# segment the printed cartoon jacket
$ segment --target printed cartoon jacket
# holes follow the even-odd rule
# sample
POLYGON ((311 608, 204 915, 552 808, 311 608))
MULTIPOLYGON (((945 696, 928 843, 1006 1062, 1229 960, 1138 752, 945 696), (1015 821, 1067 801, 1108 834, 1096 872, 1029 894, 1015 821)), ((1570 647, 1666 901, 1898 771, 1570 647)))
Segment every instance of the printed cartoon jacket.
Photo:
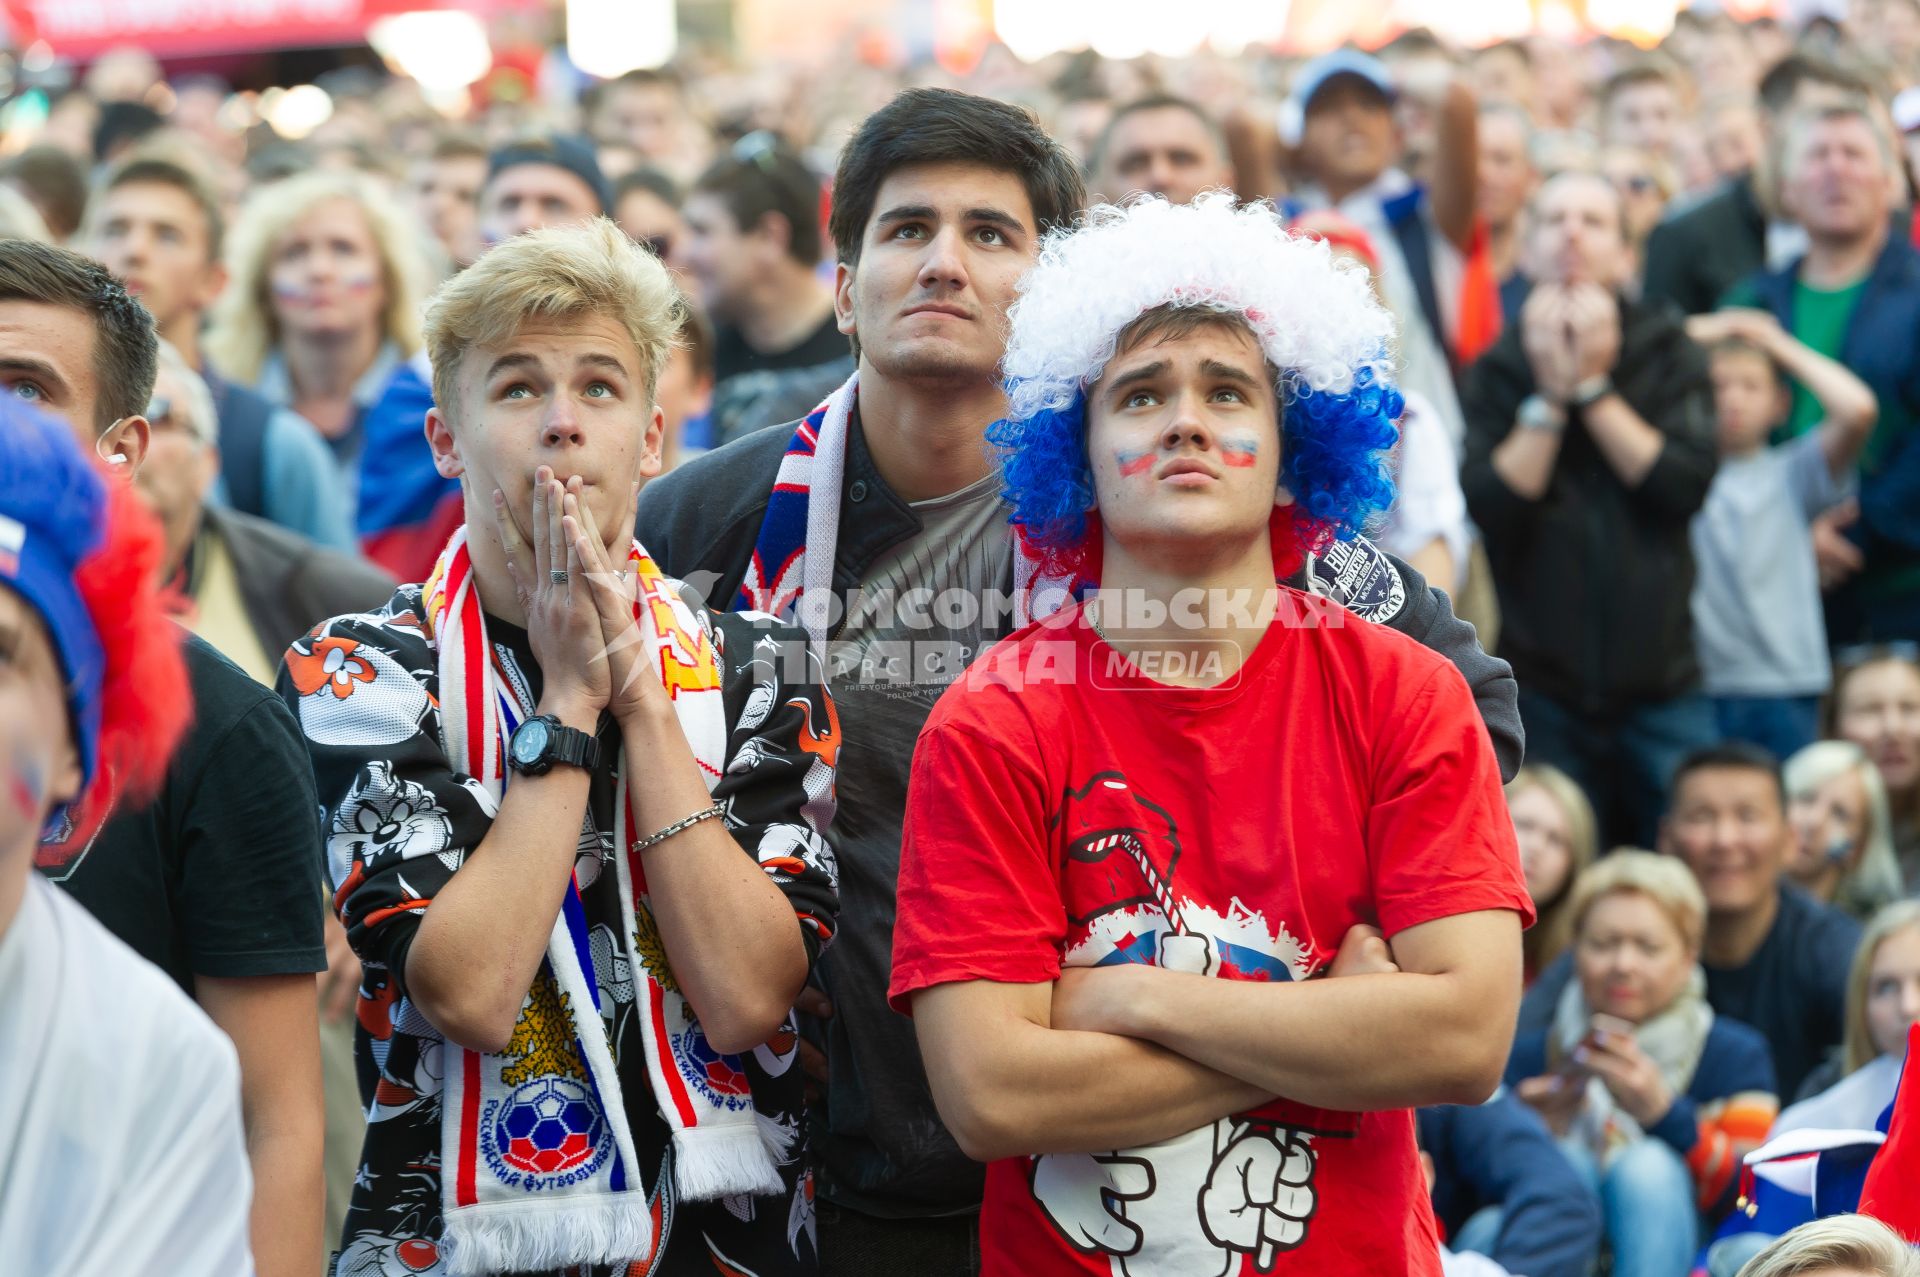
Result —
MULTIPOLYGON (((369 1118, 365 1145, 335 1271, 343 1277, 408 1277, 445 1271, 441 1256, 440 1109, 443 1038, 406 997, 405 956, 427 906, 488 832, 496 808, 477 780, 454 772, 441 745, 435 648, 423 628, 421 586, 407 585, 379 612, 324 621, 288 651, 278 686, 299 720, 313 759, 337 910, 363 966, 355 1057, 369 1118)), ((593 775, 576 864, 606 1026, 623 1081, 637 1153, 647 1168, 658 1240, 653 1255, 620 1270, 624 1276, 739 1270, 769 1276, 816 1272, 811 1178, 805 1163, 805 1114, 791 1018, 770 1042, 739 1058, 747 1076, 715 1083, 749 1086, 764 1128, 781 1136, 784 1195, 681 1203, 674 1198, 669 1129, 652 1105, 631 974, 612 939, 618 929, 617 885, 612 872, 614 783, 610 761, 593 775)), ((838 888, 836 867, 824 833, 833 811, 832 792, 810 794, 802 780, 838 729, 830 702, 800 633, 760 614, 722 614, 694 607, 719 656, 728 733, 726 773, 712 794, 746 855, 768 848, 783 870, 773 876, 795 911, 810 963, 831 937, 838 888)), ((499 669, 523 705, 538 704, 541 680, 525 631, 490 617, 487 626, 499 669)), ((602 717, 601 757, 618 756, 618 728, 602 717)), ((632 761, 631 783, 644 786, 646 760, 632 761)))

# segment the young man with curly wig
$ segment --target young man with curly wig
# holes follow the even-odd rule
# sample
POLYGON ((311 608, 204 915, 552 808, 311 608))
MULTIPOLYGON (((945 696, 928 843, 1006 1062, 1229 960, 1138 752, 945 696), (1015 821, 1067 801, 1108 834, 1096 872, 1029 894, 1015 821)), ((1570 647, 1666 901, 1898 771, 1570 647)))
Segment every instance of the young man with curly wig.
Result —
POLYGON ((1301 555, 1345 539, 1393 494, 1380 466, 1401 398, 1383 376, 1393 326, 1360 273, 1334 264, 1325 246, 1290 237, 1269 208, 1218 194, 1181 208, 1158 200, 1093 210, 1080 229, 1049 238, 1010 315, 1008 417, 992 432, 1038 590, 1069 588, 1081 601, 1013 634, 942 696, 918 742, 909 794, 890 1000, 914 1017, 935 1100, 964 1151, 990 1164, 981 1223, 983 1272, 1037 1274, 1439 1273, 1437 1236, 1416 1152, 1411 1107, 1483 1101, 1497 1084, 1518 1006, 1521 924, 1532 916, 1490 740, 1459 670, 1415 641, 1281 584, 1301 555))
MULTIPOLYGON (((844 873, 842 939, 826 956, 802 1006, 823 1100, 813 1108, 821 1178, 822 1257, 831 1272, 912 1270, 923 1277, 954 1277, 975 1272, 982 1169, 963 1154, 935 1112, 909 1023, 886 1006, 897 877, 912 746, 936 699, 977 655, 1064 594, 1031 591, 1033 561, 1018 554, 985 431, 1007 411, 1001 371, 1007 310, 1045 232, 1079 216, 1085 197, 1076 162, 1021 108, 948 89, 908 89, 863 124, 841 155, 833 212, 840 327, 857 343, 857 373, 805 420, 755 433, 693 460, 645 490, 639 532, 672 576, 706 582, 709 600, 795 617, 824 652, 848 740, 831 840, 844 873)), ((1466 673, 1506 764, 1518 766, 1520 747, 1512 678, 1418 574, 1358 539, 1331 544, 1290 578, 1439 650, 1466 673)))

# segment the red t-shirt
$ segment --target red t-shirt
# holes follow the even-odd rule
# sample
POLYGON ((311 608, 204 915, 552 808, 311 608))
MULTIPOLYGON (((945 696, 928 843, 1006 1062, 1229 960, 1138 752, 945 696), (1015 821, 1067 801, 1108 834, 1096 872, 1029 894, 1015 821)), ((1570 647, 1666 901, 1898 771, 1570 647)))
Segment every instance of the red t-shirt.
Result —
MULTIPOLYGON (((1494 908, 1532 914, 1492 747, 1467 686, 1453 665, 1403 635, 1322 606, 1331 624, 1270 627, 1235 677, 1208 689, 1179 688, 1144 678, 1071 612, 1017 633, 987 654, 939 700, 917 744, 906 817, 890 998, 904 1012, 916 990, 954 981, 1051 982, 1065 966, 1137 961, 1249 980, 1303 980, 1329 965, 1350 926, 1372 922, 1388 936, 1437 918, 1494 908)), ((1437 1235, 1416 1153, 1411 1112, 1334 1113, 1279 1101, 1151 1148, 1006 1159, 989 1166, 981 1226, 985 1274, 1429 1274, 1438 1277, 1437 1235), (1250 1190, 1270 1201, 1276 1180, 1299 1188, 1288 1200, 1305 1225, 1260 1233, 1263 1212, 1245 1210, 1250 1190)), ((1314 616, 1291 590, 1285 603, 1314 616)))

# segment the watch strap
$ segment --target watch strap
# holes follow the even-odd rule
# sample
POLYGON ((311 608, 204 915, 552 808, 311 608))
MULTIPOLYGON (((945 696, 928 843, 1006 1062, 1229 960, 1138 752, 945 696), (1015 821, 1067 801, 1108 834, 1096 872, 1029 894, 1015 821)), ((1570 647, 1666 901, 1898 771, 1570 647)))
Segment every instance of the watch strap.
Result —
POLYGON ((1571 407, 1585 409, 1613 392, 1614 388, 1610 375, 1606 373, 1602 373, 1578 383, 1574 388, 1572 396, 1569 402, 1571 407))
POLYGON ((600 752, 597 739, 591 734, 556 723, 551 724, 547 755, 552 761, 564 763, 591 771, 598 767, 600 752))
POLYGON ((1567 423, 1567 410, 1565 406, 1548 399, 1543 395, 1536 393, 1528 396, 1522 402, 1517 414, 1517 419, 1521 425, 1529 429, 1558 433, 1564 429, 1567 423))

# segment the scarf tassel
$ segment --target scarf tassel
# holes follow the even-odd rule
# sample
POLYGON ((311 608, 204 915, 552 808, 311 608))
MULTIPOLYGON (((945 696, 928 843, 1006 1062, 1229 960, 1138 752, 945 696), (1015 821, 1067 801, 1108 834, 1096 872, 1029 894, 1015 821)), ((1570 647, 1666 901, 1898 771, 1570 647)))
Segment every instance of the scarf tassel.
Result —
POLYGON ((582 1263, 623 1263, 650 1252, 655 1242, 647 1194, 637 1188, 623 1193, 558 1196, 539 1199, 479 1203, 445 1212, 444 1246, 450 1277, 532 1270, 548 1271, 582 1263))

